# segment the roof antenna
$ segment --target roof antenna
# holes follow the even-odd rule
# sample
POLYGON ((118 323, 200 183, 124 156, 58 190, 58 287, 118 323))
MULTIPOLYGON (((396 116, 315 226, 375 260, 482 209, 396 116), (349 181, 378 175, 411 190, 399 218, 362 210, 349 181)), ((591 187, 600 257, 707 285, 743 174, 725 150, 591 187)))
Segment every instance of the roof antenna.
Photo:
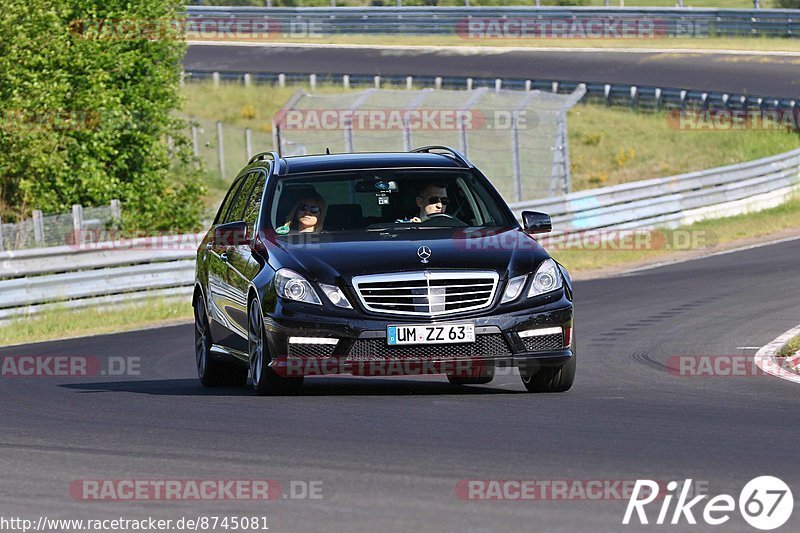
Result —
POLYGON ((329 147, 326 147, 326 155, 330 155, 331 154, 330 149, 329 147))

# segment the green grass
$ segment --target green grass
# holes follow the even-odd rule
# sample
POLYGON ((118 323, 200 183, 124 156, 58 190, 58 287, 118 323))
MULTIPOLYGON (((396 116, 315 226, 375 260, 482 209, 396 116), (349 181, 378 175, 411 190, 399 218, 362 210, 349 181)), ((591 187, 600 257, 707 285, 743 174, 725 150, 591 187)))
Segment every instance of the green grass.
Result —
POLYGON ((174 322, 187 321, 192 318, 192 307, 190 301, 151 299, 136 304, 132 304, 105 309, 83 309, 75 310, 60 308, 27 318, 16 319, 0 327, 0 346, 23 343, 38 342, 77 336, 93 335, 134 329, 174 322))
MULTIPOLYGON (((718 219, 711 219, 684 226, 673 231, 665 230, 666 242, 685 242, 676 240, 684 237, 688 243, 692 238, 697 246, 682 246, 670 248, 653 246, 649 249, 617 250, 566 249, 559 250, 551 247, 549 253, 571 271, 576 272, 621 266, 626 264, 668 259, 679 251, 709 253, 726 245, 730 246, 735 242, 750 239, 764 238, 788 230, 796 229, 800 234, 800 198, 795 198, 777 207, 753 213, 718 219)), ((654 244, 662 242, 658 239, 653 239, 654 244)))
POLYGON ((636 113, 625 109, 588 105, 578 105, 571 110, 568 116, 569 146, 574 191, 652 178, 659 178, 687 172, 712 168, 770 156, 800 147, 800 135, 781 131, 736 130, 726 131, 691 131, 675 129, 669 125, 666 113, 636 113))
POLYGON ((800 351, 800 334, 792 339, 778 351, 777 355, 781 357, 788 357, 794 355, 800 351))

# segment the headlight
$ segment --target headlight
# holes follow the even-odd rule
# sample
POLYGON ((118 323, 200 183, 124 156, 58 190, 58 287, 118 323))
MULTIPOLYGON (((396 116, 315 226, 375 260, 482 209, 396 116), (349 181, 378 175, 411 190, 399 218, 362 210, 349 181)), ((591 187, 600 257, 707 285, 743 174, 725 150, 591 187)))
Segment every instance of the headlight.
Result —
POLYGON ((507 285, 501 300, 501 304, 515 300, 521 293, 528 275, 522 275, 510 279, 507 285))
POLYGON ((535 296, 551 292, 562 287, 562 279, 561 274, 555 261, 551 259, 547 259, 540 265, 535 274, 528 295, 529 298, 535 296))
POLYGON ((317 305, 323 305, 312 285, 299 274, 291 270, 283 268, 277 271, 275 278, 276 288, 278 296, 286 299, 291 300, 309 303, 317 305))
POLYGON ((323 284, 319 283, 320 286, 327 297, 331 302, 335 306, 346 309, 352 309, 351 305, 342 291, 338 287, 331 285, 323 284))

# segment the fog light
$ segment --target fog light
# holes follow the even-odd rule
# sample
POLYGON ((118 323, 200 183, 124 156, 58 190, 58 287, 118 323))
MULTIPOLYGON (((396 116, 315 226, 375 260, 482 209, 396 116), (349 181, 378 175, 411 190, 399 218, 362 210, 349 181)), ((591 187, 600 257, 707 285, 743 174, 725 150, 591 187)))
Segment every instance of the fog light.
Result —
POLYGON ((543 336, 558 334, 562 334, 562 328, 558 327, 553 327, 547 328, 525 330, 517 333, 520 338, 526 338, 530 337, 543 336))
POLYGON ((338 339, 334 338, 316 337, 289 337, 288 342, 290 344, 312 344, 333 345, 338 344, 338 339))

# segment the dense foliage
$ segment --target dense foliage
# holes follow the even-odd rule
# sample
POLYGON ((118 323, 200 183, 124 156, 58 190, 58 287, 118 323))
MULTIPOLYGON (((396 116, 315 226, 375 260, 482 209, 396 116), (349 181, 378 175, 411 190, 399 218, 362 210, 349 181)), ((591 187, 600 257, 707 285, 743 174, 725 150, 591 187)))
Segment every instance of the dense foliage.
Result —
POLYGON ((72 204, 103 205, 115 197, 123 201, 123 220, 127 228, 154 230, 189 230, 199 223, 203 190, 181 122, 172 113, 180 106, 180 74, 186 46, 179 31, 163 31, 176 17, 183 3, 160 0, 58 0, 4 0, 0 16, 0 139, 0 213, 6 220, 28 215, 32 207, 48 212, 66 212, 72 204), (167 141, 169 135, 175 140, 172 157, 167 141))

